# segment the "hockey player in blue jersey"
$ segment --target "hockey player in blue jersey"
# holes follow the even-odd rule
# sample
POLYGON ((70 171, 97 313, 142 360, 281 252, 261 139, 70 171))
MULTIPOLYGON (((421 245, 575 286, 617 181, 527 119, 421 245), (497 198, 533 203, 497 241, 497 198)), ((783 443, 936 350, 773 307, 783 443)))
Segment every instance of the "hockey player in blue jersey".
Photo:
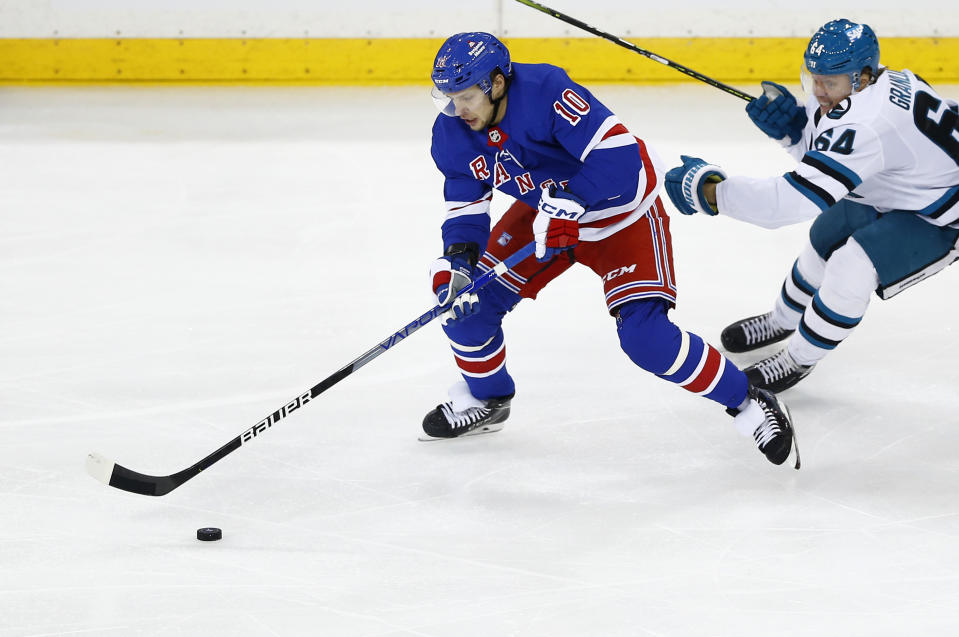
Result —
POLYGON ((750 118, 768 136, 780 142, 799 162, 794 170, 781 176, 757 179, 727 176, 720 167, 683 155, 683 164, 666 174, 666 191, 681 213, 723 214, 769 228, 814 218, 806 244, 793 265, 770 312, 734 322, 721 333, 726 350, 744 353, 788 338, 786 348, 744 370, 753 384, 777 392, 791 387, 811 372, 817 363, 844 340, 862 320, 873 292, 886 300, 959 259, 959 114, 956 101, 944 98, 910 70, 896 71, 879 66, 879 42, 869 26, 838 18, 822 26, 811 39, 804 54, 803 85, 810 98, 803 106, 783 86, 763 81, 764 94, 745 107, 750 118))
POLYGON ((678 329, 666 315, 677 299, 668 220, 659 197, 663 171, 656 155, 585 88, 572 81, 562 69, 551 65, 511 63, 508 49, 489 33, 462 33, 449 38, 438 51, 432 71, 433 96, 442 112, 433 126, 432 157, 445 178, 446 217, 442 225, 443 255, 431 264, 431 286, 440 305, 452 304, 443 324, 464 381, 451 388, 450 400, 427 414, 422 427, 429 437, 446 438, 498 430, 509 415, 516 385, 507 370, 502 320, 524 298, 534 298, 545 285, 579 261, 600 276, 608 312, 615 318, 622 349, 638 366, 726 407, 740 433, 751 438, 771 462, 782 465, 795 447, 789 415, 773 394, 749 386, 744 374, 698 335, 678 329), (476 293, 457 296, 477 272, 486 272, 522 246, 536 242, 536 259, 527 259, 476 293), (494 189, 516 200, 491 230, 490 203, 494 189))

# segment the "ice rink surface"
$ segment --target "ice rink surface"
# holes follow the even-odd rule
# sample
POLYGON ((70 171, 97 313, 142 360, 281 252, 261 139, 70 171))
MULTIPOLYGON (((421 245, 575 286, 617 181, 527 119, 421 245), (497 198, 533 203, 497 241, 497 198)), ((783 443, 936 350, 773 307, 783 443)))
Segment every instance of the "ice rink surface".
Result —
MULTIPOLYGON (((439 325, 428 326, 178 490, 160 499, 128 494, 96 482, 83 471, 85 456, 96 450, 141 473, 168 474, 186 468, 430 308, 426 270, 441 248, 442 184, 429 156, 429 131, 435 112, 425 89, 138 87, 4 88, 0 95, 0 637, 66 635, 604 636, 953 635, 959 620, 958 266, 886 302, 875 299, 861 327, 804 382, 783 395, 793 413, 805 463, 801 471, 769 465, 718 406, 641 372, 622 354, 596 276, 576 267, 509 316, 508 364, 519 385, 510 420, 501 433, 442 443, 417 442, 422 417, 458 377, 439 325), (222 542, 200 543, 194 533, 202 525, 223 528, 222 542)), ((670 207, 680 294, 674 321, 716 343, 724 324, 769 309, 808 229, 803 225, 772 232, 722 218, 683 218, 670 207)), ((681 153, 703 156, 737 174, 780 174, 792 166, 788 156, 749 123, 741 101, 704 85, 656 88, 599 85, 594 92, 673 166, 681 153)))

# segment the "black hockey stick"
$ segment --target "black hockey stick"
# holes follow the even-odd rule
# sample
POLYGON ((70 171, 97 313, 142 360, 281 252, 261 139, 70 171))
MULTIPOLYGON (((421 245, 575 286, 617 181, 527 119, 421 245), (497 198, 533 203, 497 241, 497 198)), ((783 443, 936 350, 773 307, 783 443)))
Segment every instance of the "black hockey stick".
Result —
POLYGON ((639 47, 623 39, 600 30, 585 23, 532 0, 515 0, 525 5, 619 45, 659 63, 667 66, 733 95, 747 101, 753 101, 754 97, 733 87, 708 77, 694 70, 639 47))
MULTIPOLYGON (((153 476, 131 470, 97 453, 89 454, 86 461, 86 470, 93 477, 110 486, 133 493, 161 497, 180 486, 242 446, 254 440, 281 420, 397 344, 444 312, 448 305, 435 306, 372 348, 307 391, 299 395, 218 449, 188 468, 168 476, 153 476)), ((458 296, 483 287, 534 253, 535 243, 529 243, 482 275, 460 292, 458 296)))

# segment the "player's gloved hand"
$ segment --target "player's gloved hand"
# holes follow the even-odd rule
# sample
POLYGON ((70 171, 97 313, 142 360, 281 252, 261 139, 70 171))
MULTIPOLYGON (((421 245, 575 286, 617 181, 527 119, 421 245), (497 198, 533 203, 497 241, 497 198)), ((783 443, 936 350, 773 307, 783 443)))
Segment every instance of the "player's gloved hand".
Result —
POLYGON ((449 246, 444 256, 434 260, 430 268, 430 279, 437 303, 442 306, 452 303, 447 311, 443 313, 441 321, 444 326, 450 321, 456 321, 479 312, 479 298, 475 292, 470 292, 457 296, 459 292, 472 283, 472 269, 478 259, 478 246, 474 243, 457 243, 449 246))
POLYGON ((553 258, 556 254, 575 247, 579 239, 579 219, 585 212, 585 202, 569 192, 552 185, 548 188, 544 188, 538 206, 538 211, 532 226, 535 243, 535 255, 538 261, 546 261, 553 258))
POLYGON ((688 215, 699 213, 710 215, 716 215, 718 211, 715 205, 708 203, 703 193, 703 184, 708 183, 718 183, 726 179, 727 175, 719 166, 708 164, 703 159, 681 155, 683 165, 672 169, 667 172, 664 179, 666 192, 676 208, 682 213, 688 215))
POLYGON ((783 140, 788 136, 790 146, 799 142, 808 119, 806 110, 784 86, 764 80, 761 84, 763 91, 763 95, 747 104, 745 108, 748 115, 758 128, 774 140, 783 140))

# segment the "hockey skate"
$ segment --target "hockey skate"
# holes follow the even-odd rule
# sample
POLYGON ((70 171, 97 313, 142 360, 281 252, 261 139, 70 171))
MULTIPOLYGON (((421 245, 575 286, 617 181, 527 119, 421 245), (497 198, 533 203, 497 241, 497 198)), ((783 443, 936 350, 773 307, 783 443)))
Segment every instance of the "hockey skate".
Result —
POLYGON ((741 434, 752 437, 756 443, 758 448, 772 464, 781 465, 793 455, 793 467, 798 470, 801 464, 798 446, 788 410, 773 393, 750 385, 748 392, 749 402, 745 409, 740 410, 733 408, 727 409, 727 413, 735 417, 734 424, 741 434))
POLYGON ((495 432, 501 430, 510 412, 510 405, 513 395, 482 400, 472 397, 465 388, 465 383, 461 383, 462 387, 456 386, 450 392, 452 400, 437 406, 425 416, 422 427, 425 434, 420 440, 449 439, 464 436, 495 432))
POLYGON ((743 370, 751 384, 774 393, 779 393, 793 386, 809 374, 815 365, 804 366, 795 362, 786 348, 779 352, 748 367, 743 370))
POLYGON ((774 325, 771 320, 772 312, 743 319, 731 324, 724 329, 721 334, 721 341, 725 349, 729 352, 738 353, 751 351, 782 340, 792 334, 794 330, 786 330, 774 325))

